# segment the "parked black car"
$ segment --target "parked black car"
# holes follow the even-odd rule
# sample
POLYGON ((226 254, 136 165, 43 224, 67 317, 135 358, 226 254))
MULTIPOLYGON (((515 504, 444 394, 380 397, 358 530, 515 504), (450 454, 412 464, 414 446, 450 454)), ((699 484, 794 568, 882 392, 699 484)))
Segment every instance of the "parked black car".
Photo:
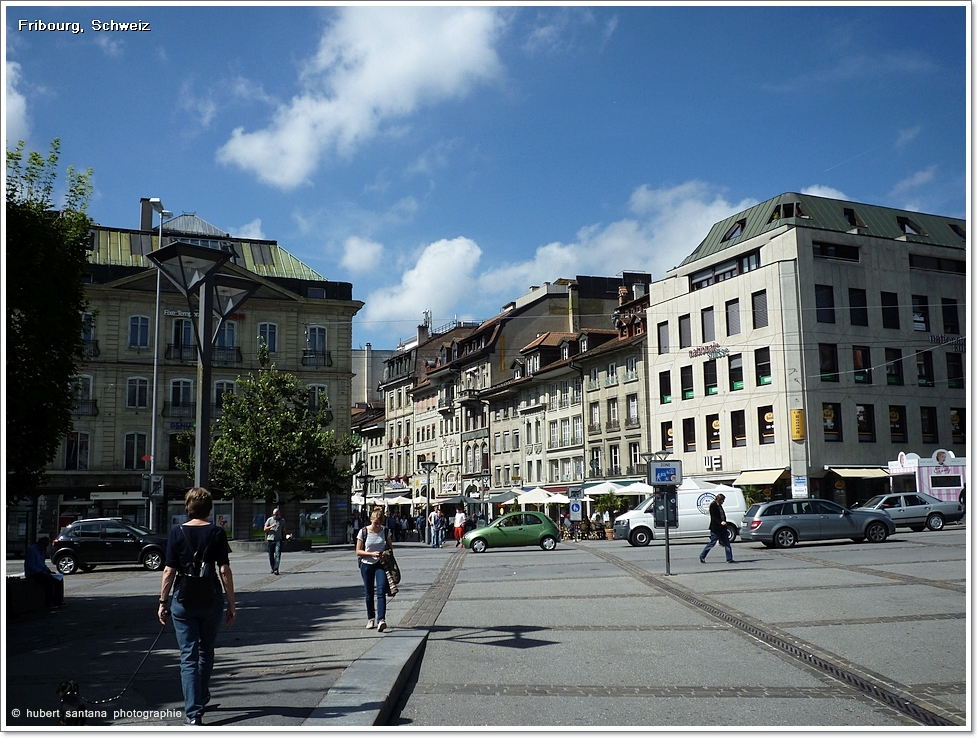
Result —
POLYGON ((79 569, 89 571, 99 564, 140 564, 150 571, 157 571, 163 568, 167 538, 156 534, 136 524, 117 518, 101 518, 76 521, 64 529, 52 544, 51 559, 60 573, 67 575, 74 573, 79 569))

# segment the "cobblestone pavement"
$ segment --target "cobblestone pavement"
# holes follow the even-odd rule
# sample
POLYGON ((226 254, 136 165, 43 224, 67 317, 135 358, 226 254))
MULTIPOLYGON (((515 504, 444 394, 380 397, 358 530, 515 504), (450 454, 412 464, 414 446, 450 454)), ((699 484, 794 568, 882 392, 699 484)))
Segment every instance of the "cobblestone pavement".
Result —
POLYGON ((440 612, 431 628, 425 655, 404 695, 391 725, 434 726, 774 726, 788 727, 965 725, 968 721, 966 673, 967 653, 966 529, 955 526, 938 533, 900 533, 885 544, 819 543, 776 552, 754 544, 734 544, 740 565, 727 566, 721 558, 703 565, 696 560, 703 542, 672 544, 672 576, 664 576, 664 548, 657 542, 647 548, 633 548, 622 542, 563 544, 554 552, 515 548, 465 556, 454 576, 454 588, 427 605, 440 612))

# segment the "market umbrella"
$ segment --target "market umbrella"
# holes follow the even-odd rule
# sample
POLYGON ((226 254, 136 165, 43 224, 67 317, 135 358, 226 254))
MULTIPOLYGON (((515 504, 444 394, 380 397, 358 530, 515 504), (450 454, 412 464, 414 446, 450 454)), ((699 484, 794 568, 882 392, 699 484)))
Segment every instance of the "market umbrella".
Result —
POLYGON ((649 496, 654 493, 654 488, 643 482, 635 482, 616 491, 616 494, 623 495, 640 495, 649 496))
POLYGON ((552 495, 542 488, 537 487, 517 496, 516 501, 519 505, 532 504, 546 504, 550 499, 552 495))
POLYGON ((412 504, 412 499, 402 496, 398 496, 390 499, 385 499, 385 503, 392 505, 412 504))
POLYGON ((516 493, 512 492, 504 492, 491 496, 483 501, 489 504, 494 505, 498 504, 503 505, 508 505, 516 499, 516 493))
POLYGON ((354 494, 351 498, 351 504, 358 505, 363 505, 365 502, 363 495, 354 494))
POLYGON ((618 493, 616 492, 623 486, 612 482, 606 481, 597 484, 586 489, 586 494, 596 497, 612 492, 618 493))
POLYGON ((551 496, 546 502, 556 504, 566 504, 570 502, 570 499, 565 495, 557 493, 551 496))

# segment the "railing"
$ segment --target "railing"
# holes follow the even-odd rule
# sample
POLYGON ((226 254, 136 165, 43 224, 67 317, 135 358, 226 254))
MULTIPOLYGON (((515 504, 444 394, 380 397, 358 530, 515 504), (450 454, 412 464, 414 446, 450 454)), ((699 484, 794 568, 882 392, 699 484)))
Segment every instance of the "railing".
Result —
POLYGON ((98 341, 94 339, 83 339, 83 356, 87 358, 99 357, 100 351, 98 341))
POLYGON ((617 466, 608 468, 608 476, 622 476, 622 472, 621 467, 617 466))
POLYGON ((620 422, 617 420, 608 420, 605 425, 605 429, 608 431, 616 431, 620 430, 620 422))
POLYGON ((171 360, 191 362, 196 362, 198 353, 196 345, 168 344, 164 355, 166 360, 171 360))
POLYGON ((639 376, 638 371, 626 371, 624 380, 626 383, 638 380, 639 376))
POLYGON ((163 406, 162 417, 176 417, 191 418, 196 417, 196 403, 183 403, 175 404, 171 402, 165 401, 163 406))
POLYGON ((238 364, 242 363, 242 355, 240 347, 214 347, 212 355, 212 363, 217 364, 238 364))
POLYGON ((607 387, 611 386, 615 386, 619 384, 619 379, 617 374, 615 375, 611 375, 606 377, 604 381, 604 386, 607 387))
POLYGON ((570 405, 569 399, 565 397, 561 397, 559 401, 559 408, 562 409, 568 408, 570 405))
POLYGON ((600 380, 588 380, 586 387, 586 391, 594 391, 600 388, 600 380))
POLYGON ((97 400, 76 400, 72 407, 72 415, 81 416, 96 416, 99 414, 97 400))
POLYGON ((640 428, 641 425, 639 416, 629 417, 626 419, 625 426, 626 429, 635 429, 640 428))
POLYGON ((300 363, 305 366, 332 366, 333 364, 330 351, 326 350, 307 349, 303 349, 303 355, 300 363))
POLYGON ((588 434, 596 434, 601 433, 602 428, 600 423, 589 423, 588 428, 588 434))

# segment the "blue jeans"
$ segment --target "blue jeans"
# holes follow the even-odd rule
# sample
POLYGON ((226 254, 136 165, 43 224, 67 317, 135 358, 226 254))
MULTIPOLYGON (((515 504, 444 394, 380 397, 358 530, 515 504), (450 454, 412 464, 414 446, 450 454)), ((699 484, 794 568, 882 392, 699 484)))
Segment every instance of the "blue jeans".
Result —
POLYGON ((365 589, 366 607, 368 619, 384 620, 386 615, 386 588, 387 584, 386 573, 381 563, 366 563, 361 561, 359 566, 365 589), (376 610, 373 602, 376 595, 376 610))
POLYGON ((223 611, 223 597, 215 596, 213 604, 207 606, 187 607, 173 598, 171 605, 171 617, 174 625, 181 661, 180 667, 182 688, 185 702, 184 717, 190 719, 203 715, 204 705, 209 697, 209 683, 214 661, 214 646, 223 611))
POLYGON ((729 539, 729 531, 725 526, 718 535, 716 532, 711 531, 710 536, 710 540, 701 553, 700 558, 705 558, 709 551, 719 542, 724 547, 727 562, 733 561, 733 555, 729 539))
POLYGON ((268 541, 267 544, 270 566, 272 571, 278 571, 280 565, 282 541, 278 540, 279 541, 268 541))

